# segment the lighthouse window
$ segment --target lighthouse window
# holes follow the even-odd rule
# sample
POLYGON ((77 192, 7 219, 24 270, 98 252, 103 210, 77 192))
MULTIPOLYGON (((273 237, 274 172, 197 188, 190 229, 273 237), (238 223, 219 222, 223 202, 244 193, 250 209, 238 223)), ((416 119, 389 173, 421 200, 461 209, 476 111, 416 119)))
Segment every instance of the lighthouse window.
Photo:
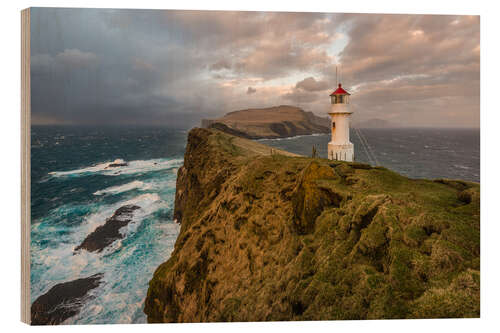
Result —
POLYGON ((342 95, 338 95, 337 98, 337 103, 344 103, 344 96, 342 95))

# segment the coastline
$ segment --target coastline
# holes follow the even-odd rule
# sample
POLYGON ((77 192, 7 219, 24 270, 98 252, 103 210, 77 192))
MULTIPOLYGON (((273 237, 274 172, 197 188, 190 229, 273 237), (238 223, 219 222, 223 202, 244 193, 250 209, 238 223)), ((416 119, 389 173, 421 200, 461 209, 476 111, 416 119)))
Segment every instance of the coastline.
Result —
POLYGON ((150 283, 144 309, 149 322, 187 322, 422 318, 479 317, 479 185, 460 181, 412 180, 383 168, 360 163, 350 163, 272 154, 270 149, 254 149, 256 142, 234 137, 214 130, 194 129, 189 134, 184 166, 179 169, 174 214, 182 228, 170 259, 158 267, 150 283), (232 145, 233 140, 240 142, 237 146, 232 145))

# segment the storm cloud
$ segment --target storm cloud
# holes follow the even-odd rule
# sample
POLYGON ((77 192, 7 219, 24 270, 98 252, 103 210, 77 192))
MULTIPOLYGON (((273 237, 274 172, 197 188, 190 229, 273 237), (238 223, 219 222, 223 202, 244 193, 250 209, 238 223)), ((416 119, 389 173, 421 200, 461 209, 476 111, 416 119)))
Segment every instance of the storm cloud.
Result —
POLYGON ((199 124, 201 118, 217 117, 234 110, 285 104, 292 104, 324 116, 329 108, 329 94, 339 79, 351 94, 356 120, 384 119, 403 126, 430 126, 479 127, 479 16, 342 14, 196 11, 74 9, 33 8, 31 16, 31 54, 32 124, 150 124, 187 127, 199 124), (336 65, 341 75, 336 77, 336 65))

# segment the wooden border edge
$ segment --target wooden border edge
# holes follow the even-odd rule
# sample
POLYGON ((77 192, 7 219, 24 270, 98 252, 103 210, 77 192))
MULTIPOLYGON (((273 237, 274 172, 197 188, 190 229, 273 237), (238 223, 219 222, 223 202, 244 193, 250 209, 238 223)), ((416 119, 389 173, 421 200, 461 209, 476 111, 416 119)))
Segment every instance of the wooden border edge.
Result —
POLYGON ((31 106, 30 63, 30 7, 21 11, 21 321, 27 324, 31 323, 30 304, 30 237, 31 211, 30 207, 31 172, 30 154, 31 148, 31 130, 30 126, 31 106))

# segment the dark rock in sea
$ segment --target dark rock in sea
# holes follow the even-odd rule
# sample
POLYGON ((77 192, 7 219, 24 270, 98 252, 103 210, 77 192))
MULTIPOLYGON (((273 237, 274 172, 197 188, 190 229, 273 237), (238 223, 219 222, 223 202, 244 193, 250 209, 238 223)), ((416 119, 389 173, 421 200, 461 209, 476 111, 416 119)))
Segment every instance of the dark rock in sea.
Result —
POLYGON ((65 320, 79 313, 85 301, 93 297, 87 294, 91 290, 96 288, 100 285, 103 274, 99 273, 92 276, 58 284, 54 286, 46 293, 37 298, 33 303, 31 307, 31 325, 56 325, 61 323, 65 320))
POLYGON ((128 166, 128 163, 126 162, 122 162, 124 163, 118 162, 120 163, 112 163, 107 166, 107 168, 120 167, 124 166, 128 166))
POLYGON ((100 252, 107 246, 114 242, 115 240, 123 238, 123 235, 118 231, 123 227, 127 225, 132 220, 133 212, 141 207, 134 205, 126 205, 116 210, 112 217, 108 219, 105 224, 96 228, 93 232, 89 234, 79 246, 75 248, 75 252, 81 249, 84 249, 90 252, 100 252))

